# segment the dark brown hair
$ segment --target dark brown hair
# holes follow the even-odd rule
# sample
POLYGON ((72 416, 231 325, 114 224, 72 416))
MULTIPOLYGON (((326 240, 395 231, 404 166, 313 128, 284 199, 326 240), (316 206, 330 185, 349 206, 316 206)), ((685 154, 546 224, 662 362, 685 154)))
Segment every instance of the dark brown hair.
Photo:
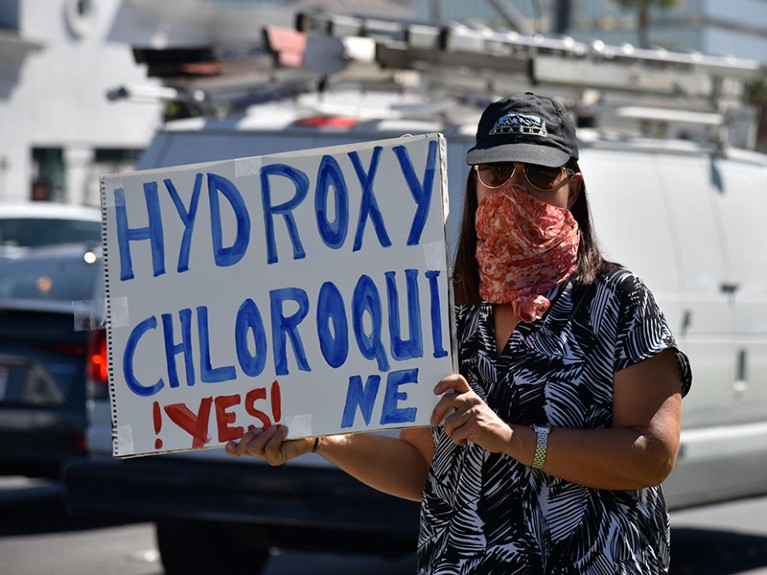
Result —
MULTIPOLYGON (((456 304, 478 304, 482 301, 479 292, 479 268, 476 256, 477 239, 475 225, 475 216, 478 205, 476 190, 476 172, 471 168, 466 183, 463 213, 459 241, 454 263, 453 278, 456 304)), ((579 195, 570 210, 574 218, 578 222, 580 238, 577 259, 577 268, 572 279, 576 284, 587 285, 593 283, 597 276, 620 266, 604 259, 592 225, 585 184, 583 182, 579 195)), ((566 166, 577 173, 581 172, 576 160, 571 159, 566 166)))

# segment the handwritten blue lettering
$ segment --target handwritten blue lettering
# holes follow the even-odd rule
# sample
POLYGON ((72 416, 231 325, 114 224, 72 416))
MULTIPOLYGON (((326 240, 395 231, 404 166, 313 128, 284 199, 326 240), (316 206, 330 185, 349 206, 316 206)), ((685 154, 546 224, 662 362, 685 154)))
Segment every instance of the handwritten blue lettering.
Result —
POLYGON ((401 360, 423 357, 423 345, 421 323, 420 319, 421 313, 417 279, 418 270, 414 269, 405 270, 407 290, 407 302, 409 333, 409 339, 404 341, 401 337, 401 321, 399 307, 399 300, 394 271, 385 272, 389 313, 389 328, 391 339, 391 352, 394 359, 401 360))
POLYGON ((273 264, 278 262, 278 257, 275 237, 274 220, 274 215, 282 215, 284 219, 293 247, 293 259, 298 260, 306 257, 292 210, 302 203, 308 194, 309 182, 308 177, 301 171, 285 164, 272 164, 262 168, 260 174, 267 249, 267 263, 273 264), (273 205, 271 186, 269 176, 280 176, 285 177, 292 181, 295 187, 295 195, 283 204, 273 205))
POLYGON ((125 193, 123 188, 114 189, 115 203, 115 211, 118 245, 120 257, 120 279, 124 281, 134 279, 134 275, 130 247, 130 241, 150 240, 153 268, 153 276, 157 277, 165 273, 164 254, 164 240, 161 213, 156 182, 148 182, 143 185, 148 218, 148 226, 141 228, 130 228, 128 223, 127 210, 125 203, 125 193))
POLYGON ((382 311, 380 295, 376 286, 372 279, 366 275, 362 275, 358 281, 353 293, 352 306, 352 318, 354 334, 360 351, 365 358, 371 360, 376 358, 379 370, 385 372, 391 368, 381 339, 382 323, 382 311), (372 323, 370 334, 365 333, 364 320, 365 315, 369 316, 372 323))
POLYGON ((406 245, 418 245, 428 218, 431 203, 432 191, 436 170, 437 149, 438 145, 433 139, 429 144, 427 159, 423 180, 419 181, 405 146, 395 146, 393 150, 399 161, 403 175, 404 175, 412 196, 416 202, 417 208, 406 245))
POLYGON ((201 380, 206 383, 219 383, 236 379, 236 372, 234 366, 230 365, 213 368, 210 350, 210 342, 208 318, 208 310, 206 306, 200 306, 196 308, 197 312, 197 319, 198 333, 201 357, 201 380))
POLYGON ((211 226, 214 258, 217 266, 224 267, 234 265, 242 259, 248 247, 250 235, 250 219, 246 205, 237 187, 229 180, 221 176, 208 172, 208 186, 211 215, 211 226), (236 239, 230 247, 223 247, 223 226, 221 218, 221 208, 219 199, 220 193, 226 198, 234 212, 236 220, 236 239))
POLYGON ((331 282, 325 282, 320 290, 317 307, 316 321, 321 351, 327 363, 332 367, 337 368, 345 363, 349 353, 348 324, 342 295, 337 287, 331 282))
POLYGON ((381 146, 376 146, 373 151, 369 169, 366 171, 359 158, 359 154, 355 151, 348 154, 352 162, 362 188, 362 195, 357 229, 353 245, 353 251, 359 251, 362 247, 362 239, 368 217, 372 221, 374 229, 381 245, 388 248, 392 243, 386 231, 383 218, 373 191, 375 176, 380 160, 382 150, 381 146))
MULTIPOLYGON (((123 358, 123 369, 126 381, 132 392, 143 396, 154 395, 168 383, 170 388, 180 388, 183 379, 178 364, 183 355, 185 385, 194 387, 197 376, 204 383, 219 383, 237 379, 239 370, 248 377, 257 377, 264 372, 268 358, 268 329, 271 333, 272 351, 276 375, 289 375, 289 346, 299 371, 311 371, 300 328, 311 310, 309 294, 301 288, 288 287, 269 291, 271 327, 267 327, 255 301, 248 298, 242 302, 233 321, 233 341, 238 361, 214 367, 211 351, 224 349, 218 341, 222 334, 210 334, 208 307, 184 308, 174 314, 162 313, 163 341, 148 344, 147 350, 156 349, 159 342, 165 356, 167 379, 159 377, 154 385, 143 385, 134 374, 134 365, 145 365, 136 356, 140 340, 158 327, 158 319, 154 316, 140 322, 130 333, 123 358), (195 327, 198 345, 192 345, 195 327)), ((402 337, 402 307, 396 272, 384 272, 388 306, 383 307, 379 288, 370 276, 360 275, 349 301, 332 281, 325 282, 317 294, 314 322, 305 326, 316 328, 316 336, 322 356, 329 367, 339 368, 346 364, 350 353, 350 328, 354 334, 356 349, 363 358, 375 362, 379 372, 390 372, 391 365, 384 339, 384 313, 388 312, 388 346, 393 360, 400 361, 424 357, 423 330, 428 328, 421 317, 419 271, 407 268, 404 272, 407 289, 407 308, 408 340, 402 337)), ((438 283, 439 271, 430 270, 423 275, 428 279, 431 297, 430 314, 434 358, 444 357, 448 354, 443 345, 443 323, 438 283)), ((214 326, 221 324, 221 318, 215 318, 214 326)))
POLYGON ((140 383, 135 376, 134 367, 134 357, 139 340, 147 331, 157 329, 157 317, 151 316, 138 324, 132 331, 126 344, 123 356, 123 372, 125 377, 126 383, 131 391, 142 397, 147 397, 153 395, 161 390, 165 384, 162 379, 158 380, 153 386, 145 386, 140 383))
POLYGON ((262 318, 256 303, 251 299, 246 299, 241 305, 237 314, 235 329, 235 344, 239 364, 245 374, 251 377, 255 377, 261 374, 265 367, 267 348, 266 335, 262 318), (252 333, 255 353, 251 353, 248 341, 248 333, 252 333))
POLYGON ((284 288, 270 291, 273 348, 275 357, 275 369, 278 376, 287 375, 289 372, 287 362, 287 339, 289 338, 293 347, 299 370, 306 371, 311 371, 298 330, 298 326, 308 313, 309 309, 308 297, 305 291, 299 288, 284 288), (298 309, 293 315, 285 316, 283 310, 285 301, 293 301, 298 305, 298 309))
POLYGON ((203 175, 199 172, 195 178, 195 182, 190 203, 189 211, 187 210, 171 179, 167 179, 163 180, 168 191, 172 199, 184 226, 184 231, 181 244, 177 269, 179 273, 188 271, 191 243, 191 239, 194 226, 202 183, 203 175))
POLYGON ((342 418, 341 427, 348 428, 353 426, 357 407, 360 410, 367 425, 370 424, 372 413, 380 384, 381 379, 381 375, 369 375, 363 388, 361 376, 355 375, 350 378, 347 393, 347 397, 342 418))
POLYGON ((174 335, 173 318, 172 314, 162 314, 162 320, 166 361, 168 372, 169 384, 171 388, 175 388, 179 387, 178 371, 176 366, 175 355, 183 353, 184 359, 187 385, 192 386, 195 384, 195 374, 191 338, 191 317, 192 313, 191 309, 182 309, 179 313, 182 330, 182 341, 178 344, 174 344, 174 335))
POLYGON ((318 170, 317 185, 315 196, 315 212, 319 232, 325 244, 330 248, 337 249, 342 246, 348 233, 349 217, 349 205, 348 192, 341 168, 333 156, 325 155, 322 159, 318 170), (335 220, 331 223, 328 219, 328 193, 332 185, 334 192, 335 220))
MULTIPOLYGON (((400 389, 404 384, 418 383, 418 369, 406 369, 390 372, 387 376, 387 381, 384 393, 380 424, 385 425, 410 423, 416 421, 417 407, 400 407, 400 403, 408 400, 408 394, 400 389)), ((341 423, 341 429, 353 427, 357 410, 361 413, 366 425, 370 425, 373 411, 379 391, 381 379, 380 374, 369 375, 363 387, 362 377, 358 375, 350 376, 341 423)))
POLYGON ((444 348, 442 337, 442 307, 437 279, 441 271, 429 270, 425 274, 429 281, 431 300, 430 312, 431 320, 433 348, 434 346, 433 358, 447 357, 448 353, 444 348))
POLYGON ((412 383, 418 383, 418 369, 408 369, 404 370, 394 371, 388 374, 381 417, 381 424, 385 425, 390 424, 400 424, 414 422, 416 418, 417 411, 417 407, 399 408, 399 402, 407 400, 407 393, 400 390, 401 385, 412 383))

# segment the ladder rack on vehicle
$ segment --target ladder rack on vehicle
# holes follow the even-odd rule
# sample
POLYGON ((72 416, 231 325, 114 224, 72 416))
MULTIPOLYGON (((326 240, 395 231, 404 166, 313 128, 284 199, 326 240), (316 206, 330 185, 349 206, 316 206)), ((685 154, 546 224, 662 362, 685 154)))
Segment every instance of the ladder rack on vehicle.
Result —
MULTIPOLYGON (((205 115, 221 116, 239 112, 249 105, 354 83, 362 89, 416 92, 435 102, 435 114, 446 118, 445 107, 452 105, 457 119, 460 111, 476 111, 498 96, 528 90, 545 92, 561 99, 583 123, 615 127, 638 126, 644 133, 668 134, 671 125, 704 132, 706 138, 721 144, 729 139, 740 146, 753 147, 756 131, 756 111, 745 102, 748 83, 765 80, 765 66, 754 60, 638 48, 627 44, 621 46, 551 37, 456 24, 443 25, 315 12, 297 14, 294 30, 270 26, 263 28, 261 45, 238 50, 223 45, 209 48, 211 62, 178 63, 176 76, 159 74, 167 86, 177 89, 177 101, 185 102, 205 115), (207 74, 190 74, 189 70, 213 70, 207 74)), ((131 96, 118 90, 116 97, 131 96)))
POLYGON ((474 76, 527 75, 532 85, 548 84, 585 89, 607 89, 631 93, 713 100, 727 99, 742 100, 746 82, 765 78, 765 69, 760 62, 753 60, 637 48, 631 45, 615 46, 596 41, 589 44, 569 38, 552 38, 541 35, 524 35, 517 32, 472 28, 463 25, 437 26, 317 13, 302 13, 297 16, 296 30, 311 34, 324 34, 338 38, 365 38, 375 43, 375 63, 385 68, 407 68, 437 75, 448 81, 456 75, 468 74, 474 76))
POLYGON ((670 124, 695 125, 708 132, 708 137, 719 143, 727 139, 726 130, 740 132, 738 143, 742 144, 755 138, 755 112, 745 102, 747 84, 765 79, 765 67, 756 60, 637 48, 629 44, 617 46, 598 41, 586 43, 568 37, 557 38, 455 24, 442 26, 319 13, 300 13, 296 21, 296 29, 309 35, 316 34, 338 38, 347 46, 349 58, 359 61, 367 57, 368 64, 384 69, 417 70, 422 84, 435 93, 491 96, 533 89, 557 95, 582 119, 599 117, 615 123, 638 122, 646 128, 652 125, 664 132, 670 124))

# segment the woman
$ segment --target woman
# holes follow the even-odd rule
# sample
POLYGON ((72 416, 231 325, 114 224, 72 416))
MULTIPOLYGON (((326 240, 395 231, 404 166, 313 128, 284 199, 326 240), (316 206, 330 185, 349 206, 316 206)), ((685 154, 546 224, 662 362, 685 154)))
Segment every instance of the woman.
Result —
POLYGON ((484 111, 478 126, 476 146, 466 154, 472 169, 468 178, 463 223, 455 267, 459 372, 440 381, 433 390, 441 397, 431 417, 432 428, 403 429, 398 439, 362 434, 285 441, 286 428, 255 430, 226 446, 230 455, 256 455, 275 465, 314 450, 362 481, 382 491, 422 502, 418 555, 419 573, 580 574, 667 573, 669 564, 669 520, 660 485, 674 465, 679 444, 681 400, 692 382, 687 358, 678 348, 652 295, 635 275, 603 259, 592 231, 574 126, 565 109, 552 99, 528 93, 495 102, 484 111))

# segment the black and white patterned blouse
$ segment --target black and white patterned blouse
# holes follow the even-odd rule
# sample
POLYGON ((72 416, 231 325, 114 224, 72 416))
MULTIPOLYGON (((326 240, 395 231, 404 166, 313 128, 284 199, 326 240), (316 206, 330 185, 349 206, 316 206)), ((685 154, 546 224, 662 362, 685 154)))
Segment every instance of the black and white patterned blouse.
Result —
MULTIPOLYGON (((506 455, 490 453, 471 443, 464 447, 456 446, 440 427, 434 428, 435 454, 423 496, 418 554, 419 574, 535 575, 599 575, 667 573, 669 562, 670 521, 661 487, 627 491, 596 490, 565 481, 525 466, 506 455)), ((568 281, 551 294, 552 306, 541 321, 518 324, 501 355, 497 358, 491 305, 461 306, 456 310, 460 371, 474 389, 503 420, 519 424, 545 424, 565 428, 603 428, 611 426, 613 377, 616 372, 671 347, 676 352, 684 394, 690 389, 691 375, 688 358, 678 350, 665 319, 648 288, 637 277, 624 269, 601 276, 591 287, 575 287, 568 281)))

